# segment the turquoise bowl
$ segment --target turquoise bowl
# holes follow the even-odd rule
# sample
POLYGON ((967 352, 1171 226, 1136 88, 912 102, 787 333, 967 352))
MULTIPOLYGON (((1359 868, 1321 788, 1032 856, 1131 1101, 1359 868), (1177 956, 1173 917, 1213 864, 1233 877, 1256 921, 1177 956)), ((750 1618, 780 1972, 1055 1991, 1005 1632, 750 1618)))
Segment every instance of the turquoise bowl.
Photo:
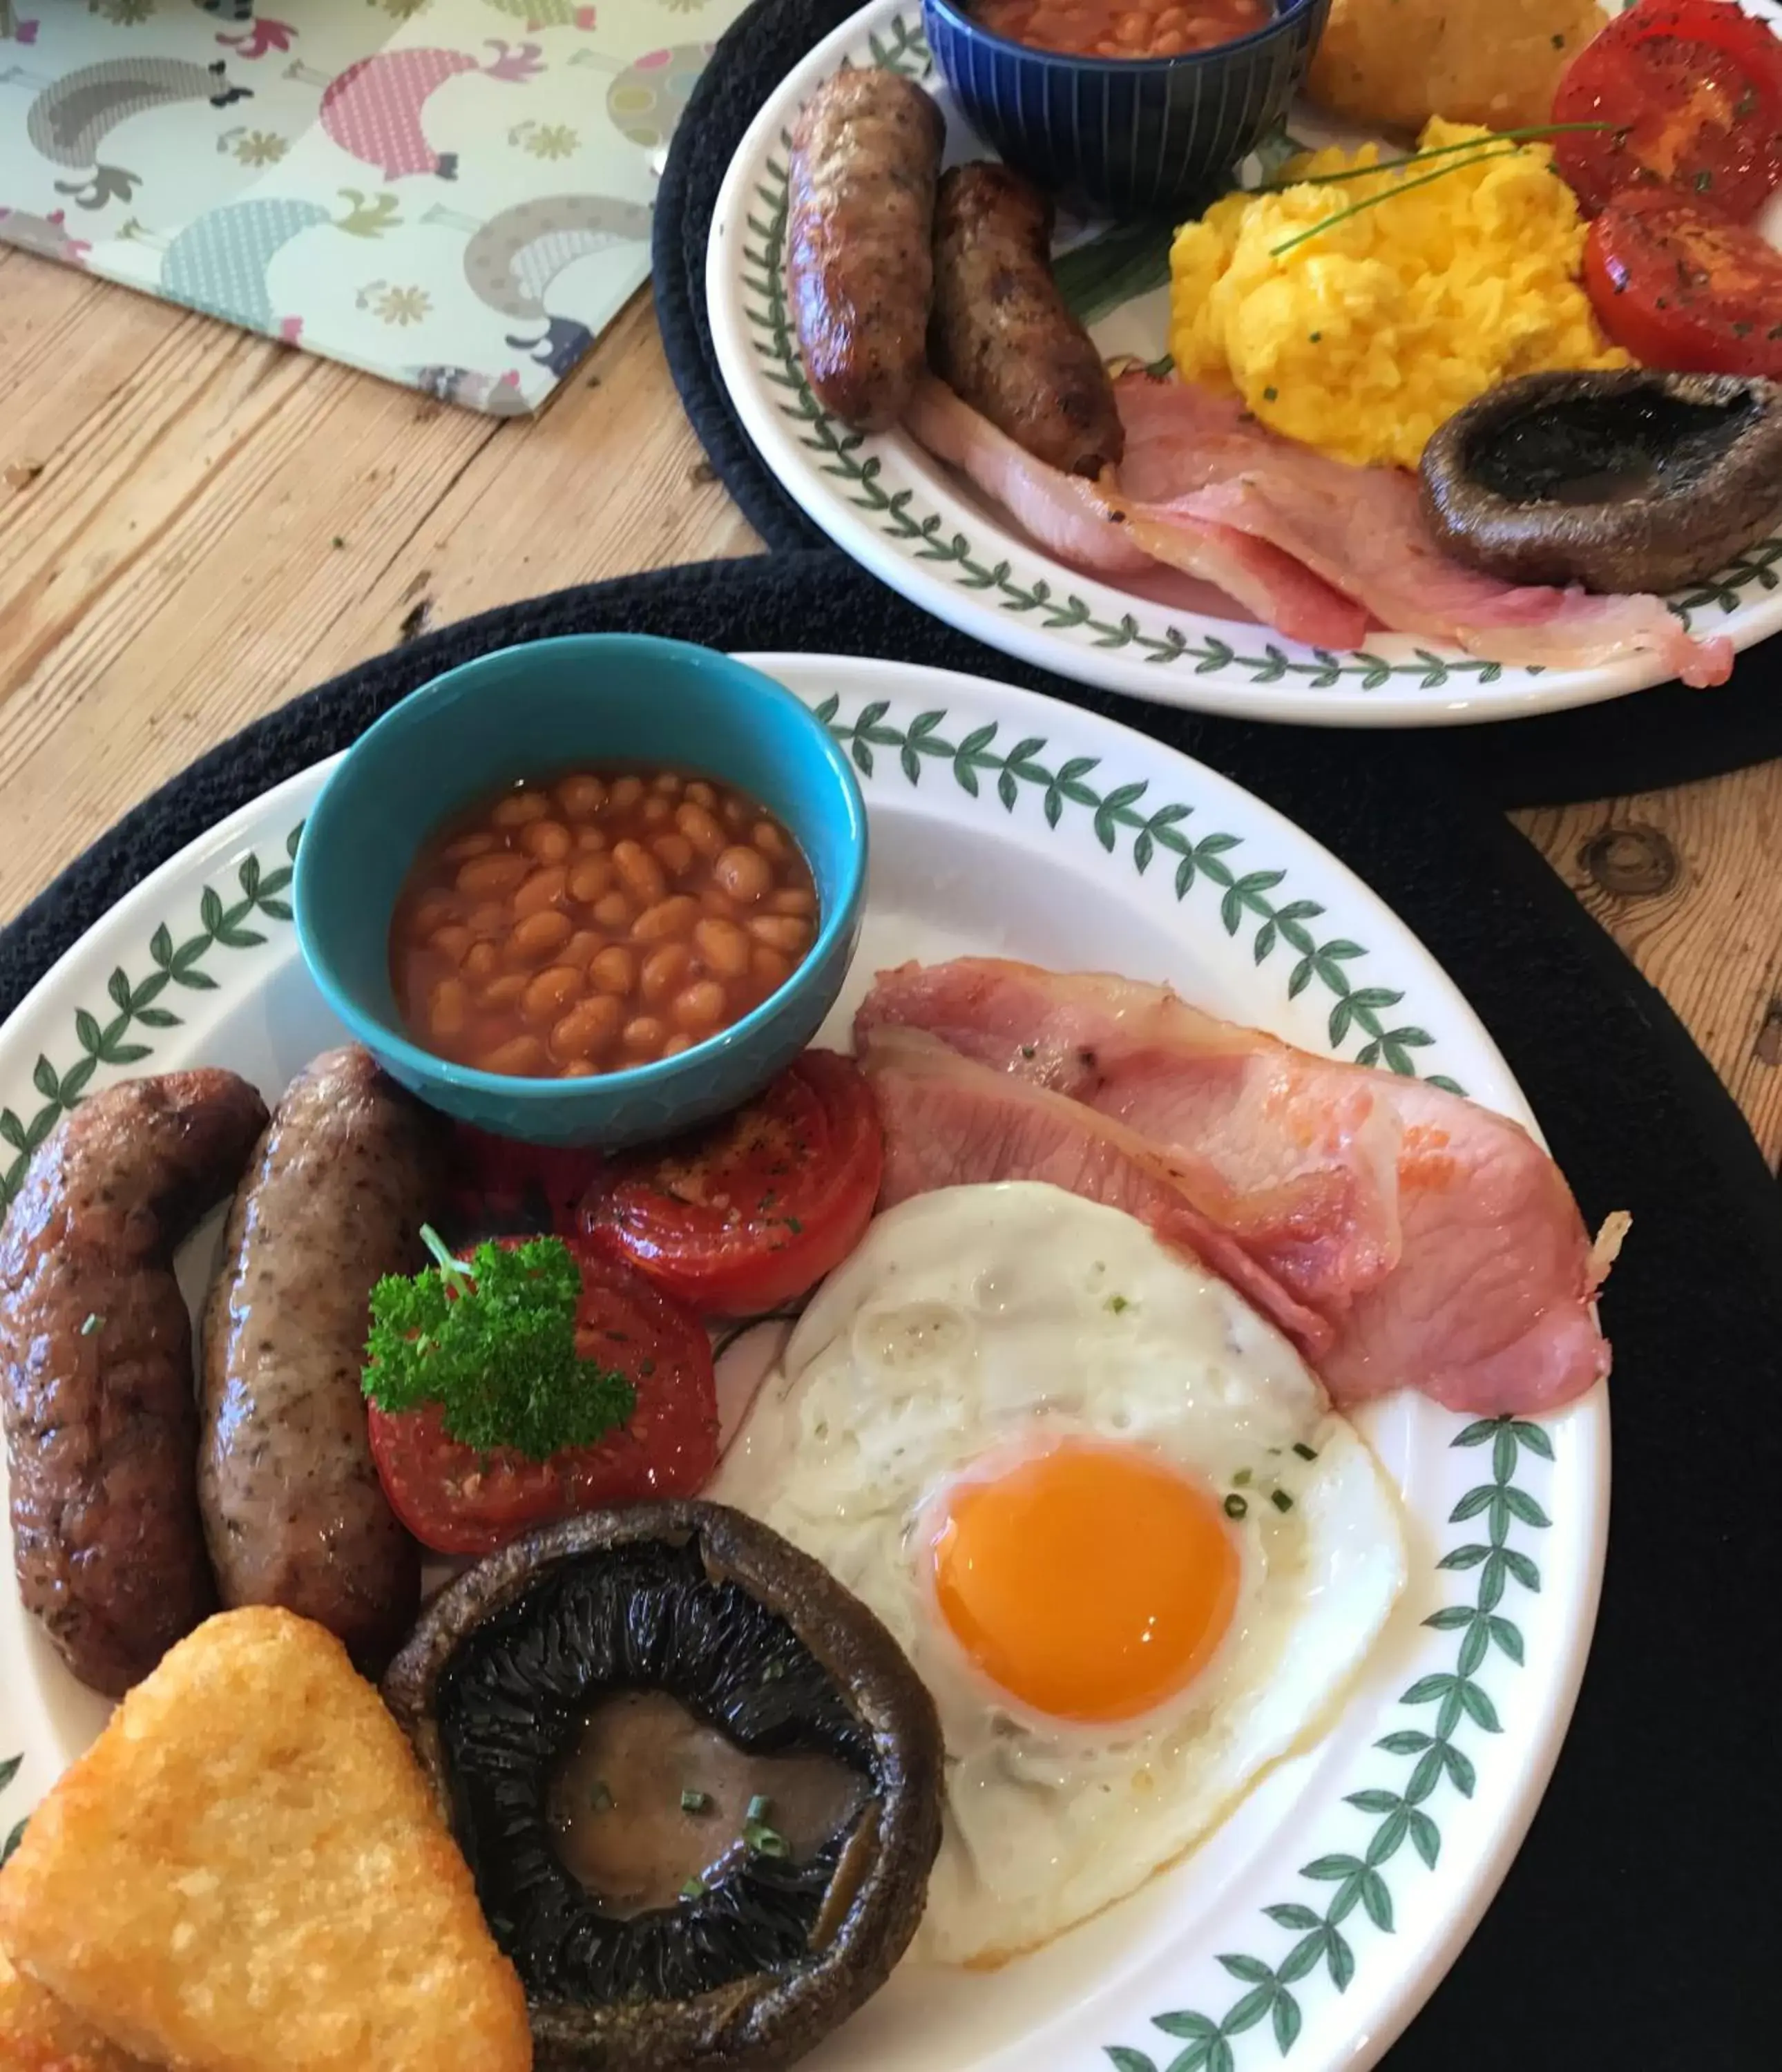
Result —
POLYGON ((1276 0, 1272 17, 1257 30, 1208 49, 1159 59, 1101 59, 1039 49, 991 33, 973 17, 968 0, 922 0, 925 36, 937 66, 966 118, 1008 163, 1044 189, 1101 212, 1175 217, 1198 211, 1231 183, 1235 166, 1283 121, 1328 16, 1330 0, 1276 0))
POLYGON ((570 636, 504 649, 450 671, 409 696, 368 730, 334 769, 307 822, 298 853, 294 889, 297 937, 308 970, 331 1009, 393 1076, 434 1108, 491 1133, 537 1144, 615 1148, 659 1137, 738 1105, 768 1083, 810 1041, 838 995, 857 943, 864 902, 868 840, 864 804, 850 763, 823 724, 781 684, 721 653, 687 643, 636 635, 570 636), (576 1079, 514 1078, 471 1069, 438 1058, 408 1038, 399 1018, 389 968, 389 931, 399 890, 420 845, 444 819, 514 781, 601 763, 655 765, 735 783, 770 809, 796 837, 813 871, 822 925, 812 951, 784 985, 740 1022, 677 1056, 634 1068, 576 1079))

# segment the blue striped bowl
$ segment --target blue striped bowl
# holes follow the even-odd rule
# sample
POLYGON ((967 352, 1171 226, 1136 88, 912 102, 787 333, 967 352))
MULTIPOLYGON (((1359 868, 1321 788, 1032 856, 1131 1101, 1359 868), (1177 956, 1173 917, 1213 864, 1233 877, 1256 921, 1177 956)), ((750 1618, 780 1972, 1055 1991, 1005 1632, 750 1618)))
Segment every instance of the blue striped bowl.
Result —
POLYGON ((925 34, 936 62, 965 117, 1008 163, 1047 190, 1100 211, 1143 215, 1193 212, 1231 183, 1232 171, 1286 115, 1326 22, 1331 0, 1279 0, 1275 18, 1247 36, 1210 49, 1163 59, 1107 60, 1038 50, 989 32, 971 18, 961 0, 922 0, 925 34))

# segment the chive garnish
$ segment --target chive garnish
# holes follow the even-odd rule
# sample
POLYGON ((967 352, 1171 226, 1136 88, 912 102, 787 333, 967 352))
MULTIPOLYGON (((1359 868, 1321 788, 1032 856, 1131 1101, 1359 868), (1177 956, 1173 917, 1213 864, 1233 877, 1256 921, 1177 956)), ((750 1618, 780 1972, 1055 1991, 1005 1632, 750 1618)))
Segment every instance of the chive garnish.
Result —
POLYGON ((1223 1507, 1225 1515, 1234 1519, 1240 1519, 1247 1515, 1248 1504, 1245 1497, 1234 1492, 1225 1496, 1223 1507))
POLYGON ((679 1799, 683 1812, 692 1814, 702 1813, 710 1806, 710 1795, 702 1791, 695 1790, 683 1790, 679 1799))
POLYGON ((1270 1492, 1270 1500, 1277 1510, 1284 1514, 1292 1508, 1294 1501, 1291 1496, 1283 1490, 1278 1488, 1270 1492))
POLYGON ((744 1824, 743 1838, 747 1847, 755 1852, 770 1858, 784 1859, 790 1856, 789 1845, 783 1836, 771 1827, 756 1820, 750 1820, 744 1824))
POLYGON ((615 1803, 610 1790, 603 1781, 596 1780, 590 1791, 589 1803, 591 1810, 597 1812, 611 1809, 615 1803))
POLYGON ((785 1671, 784 1663, 776 1660, 771 1660, 764 1666, 762 1674, 762 1683, 766 1684, 776 1683, 783 1679, 785 1671))
POLYGON ((1354 166, 1328 173, 1280 178, 1241 191, 1247 195, 1285 191, 1296 187, 1335 184, 1398 170, 1442 157, 1485 150, 1496 145, 1541 142, 1550 137, 1575 131, 1600 131, 1618 126, 1605 121, 1568 124, 1552 124, 1487 134, 1427 149, 1366 166, 1354 166))
POLYGON ((770 1810, 771 1802, 767 1795, 759 1794, 751 1796, 747 1803, 746 1815, 747 1821, 758 1823, 765 1819, 770 1810))
POLYGON ((1234 1485, 1241 1488, 1249 1486, 1253 1478, 1253 1472, 1249 1467, 1244 1467, 1235 1471, 1233 1477, 1234 1485))
POLYGON ((681 1897, 689 1900, 696 1900, 704 1896, 708 1889, 704 1880, 697 1876, 692 1876, 685 1881, 681 1889, 681 1897))
POLYGON ((1121 1294, 1115 1293, 1106 1298, 1104 1306, 1106 1309, 1117 1315, 1123 1313, 1130 1305, 1129 1300, 1121 1294))
POLYGON ((1310 1462, 1318 1458, 1317 1450, 1302 1441, 1295 1441, 1292 1450, 1302 1459, 1310 1462))
POLYGON ((105 1321, 104 1316, 97 1313, 89 1313, 80 1326, 80 1334, 84 1337, 92 1336, 103 1329, 105 1321))

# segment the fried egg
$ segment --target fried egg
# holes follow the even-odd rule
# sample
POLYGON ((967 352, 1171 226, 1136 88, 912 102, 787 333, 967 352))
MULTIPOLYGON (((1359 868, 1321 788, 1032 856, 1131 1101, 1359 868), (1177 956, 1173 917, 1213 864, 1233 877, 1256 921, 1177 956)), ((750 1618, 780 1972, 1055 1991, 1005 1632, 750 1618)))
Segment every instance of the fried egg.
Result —
POLYGON ((1021 1183, 940 1190, 889 1211, 818 1293, 766 1381, 707 1494, 759 1517, 823 1563, 887 1625, 936 1699, 946 1745, 945 1830, 918 1948, 949 1963, 990 1963, 1042 1943, 1132 1891, 1216 1825, 1261 1769, 1302 1741, 1327 1714, 1380 1633, 1405 1579, 1405 1550, 1393 1495, 1371 1454, 1285 1338, 1237 1295, 1126 1215, 1042 1184, 1021 1183))

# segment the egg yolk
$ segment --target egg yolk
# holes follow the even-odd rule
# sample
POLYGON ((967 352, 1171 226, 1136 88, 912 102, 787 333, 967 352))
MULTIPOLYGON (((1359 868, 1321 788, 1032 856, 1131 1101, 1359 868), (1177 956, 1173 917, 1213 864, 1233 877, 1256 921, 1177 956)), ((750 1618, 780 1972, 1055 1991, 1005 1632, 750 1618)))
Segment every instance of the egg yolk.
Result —
POLYGON ((932 1543, 933 1577, 940 1610, 953 1634, 982 1672, 1024 1704, 1049 1715, 1089 1723, 1121 1720, 1143 1713, 1185 1686, 1214 1654, 1229 1623, 1237 1596, 1240 1555, 1214 1498, 1169 1467, 1131 1448, 1068 1442, 990 1478, 957 1483, 945 1498, 932 1543))

